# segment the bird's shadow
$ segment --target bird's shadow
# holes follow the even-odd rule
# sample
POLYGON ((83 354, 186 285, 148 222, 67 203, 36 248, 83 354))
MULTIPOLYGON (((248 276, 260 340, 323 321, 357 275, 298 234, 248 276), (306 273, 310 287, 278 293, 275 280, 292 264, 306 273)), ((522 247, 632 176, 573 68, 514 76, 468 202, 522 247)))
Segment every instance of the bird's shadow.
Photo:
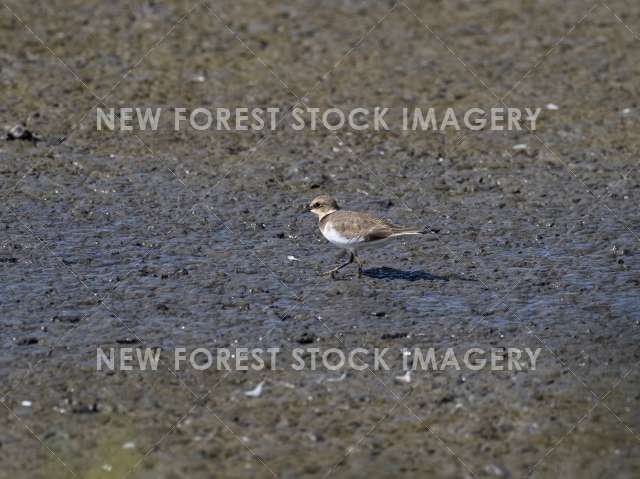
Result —
POLYGON ((456 279, 468 281, 473 281, 473 280, 455 275, 450 275, 444 276, 431 274, 425 271, 406 271, 388 267, 375 268, 367 269, 362 272, 364 276, 377 279, 390 280, 421 281, 449 281, 453 279, 456 279))

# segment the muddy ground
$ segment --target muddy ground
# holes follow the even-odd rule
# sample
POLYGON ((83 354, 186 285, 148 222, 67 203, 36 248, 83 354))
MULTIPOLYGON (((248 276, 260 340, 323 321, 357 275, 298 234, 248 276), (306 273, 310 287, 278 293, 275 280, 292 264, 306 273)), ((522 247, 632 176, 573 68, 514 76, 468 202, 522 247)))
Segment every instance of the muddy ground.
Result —
POLYGON ((137 2, 59 1, 31 3, 7 0, 0 9, 0 119, 9 129, 22 121, 34 137, 0 141, 0 230, 1 378, 0 477, 15 478, 466 477, 639 477, 640 471, 639 361, 640 309, 640 177, 637 166, 640 149, 640 4, 629 1, 449 1, 137 2), (391 118, 400 108, 543 107, 535 134, 527 131, 435 132, 291 130, 233 132, 173 130, 171 107, 293 107, 297 101, 319 108, 391 107, 391 118), (362 280, 349 268, 334 282, 319 274, 336 263, 336 252, 320 236, 313 217, 301 213, 301 206, 320 193, 334 194, 347 208, 368 210, 402 223, 430 225, 431 234, 363 254, 367 264, 362 280), (389 348, 389 370, 337 371, 283 368, 255 371, 173 370, 172 351, 176 348, 277 347, 285 364, 295 348, 389 348), (542 348, 536 369, 517 371, 468 370, 415 371, 408 383, 394 379, 403 374, 401 347, 461 351, 471 348, 542 348), (164 110, 159 131, 96 131, 97 107, 158 106, 164 110), (96 349, 161 347, 158 371, 96 371, 96 349), (259 398, 243 394, 264 382, 259 398))

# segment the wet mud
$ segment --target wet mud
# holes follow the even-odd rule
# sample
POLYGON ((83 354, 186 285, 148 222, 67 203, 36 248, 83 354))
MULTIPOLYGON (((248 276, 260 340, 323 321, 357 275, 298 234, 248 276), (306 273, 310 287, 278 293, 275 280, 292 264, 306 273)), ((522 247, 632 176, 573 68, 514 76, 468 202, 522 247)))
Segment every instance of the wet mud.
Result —
POLYGON ((639 4, 615 0, 591 5, 581 1, 275 2, 105 2, 69 0, 36 4, 9 0, 0 10, 0 118, 7 129, 0 144, 0 328, 0 477, 50 478, 369 477, 638 477, 640 470, 639 362, 640 308, 640 201, 639 4), (321 108, 390 107, 392 119, 403 108, 542 107, 536 131, 357 131, 353 130, 173 131, 171 108, 279 106, 285 112, 299 102, 321 108), (335 195, 346 208, 379 214, 402 224, 429 225, 432 233, 362 253, 366 263, 362 279, 347 267, 334 282, 320 275, 339 261, 302 206, 319 193, 335 195), (431 348, 441 357, 447 348, 542 348, 535 371, 462 370, 416 371, 403 382, 402 348, 431 348), (173 369, 172 352, 178 348, 279 348, 282 368, 244 371, 173 369), (293 370, 288 363, 295 348, 388 348, 389 370, 293 370), (159 131, 96 131, 96 107, 163 107, 159 131), (96 349, 158 347, 162 352, 158 371, 96 371, 96 349), (245 395, 263 383, 259 396, 245 395))

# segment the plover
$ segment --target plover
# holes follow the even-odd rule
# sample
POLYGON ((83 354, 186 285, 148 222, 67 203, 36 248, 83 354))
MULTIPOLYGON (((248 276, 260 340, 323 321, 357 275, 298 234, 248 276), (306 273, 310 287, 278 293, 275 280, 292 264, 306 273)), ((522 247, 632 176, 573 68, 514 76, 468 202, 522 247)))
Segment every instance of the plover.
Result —
POLYGON ((319 217, 319 228, 322 234, 328 241, 336 246, 345 250, 350 254, 346 262, 324 273, 334 278, 336 272, 355 261, 358 267, 358 276, 362 275, 363 262, 358 256, 359 250, 369 247, 382 245, 390 239, 408 235, 421 235, 426 233, 425 229, 401 227, 366 213, 341 210, 334 198, 323 194, 313 199, 307 209, 319 217))

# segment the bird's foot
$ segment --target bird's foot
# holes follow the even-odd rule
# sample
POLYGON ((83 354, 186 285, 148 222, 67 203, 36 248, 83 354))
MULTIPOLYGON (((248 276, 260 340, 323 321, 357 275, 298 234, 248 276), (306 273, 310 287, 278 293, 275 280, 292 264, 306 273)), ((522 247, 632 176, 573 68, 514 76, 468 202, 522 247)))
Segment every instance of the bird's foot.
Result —
POLYGON ((336 279, 336 275, 337 271, 336 269, 334 269, 324 272, 321 273, 322 276, 330 277, 332 279, 336 279))
POLYGON ((364 261, 359 258, 356 255, 355 260, 357 264, 357 274, 358 278, 360 278, 364 275, 363 274, 364 261))

